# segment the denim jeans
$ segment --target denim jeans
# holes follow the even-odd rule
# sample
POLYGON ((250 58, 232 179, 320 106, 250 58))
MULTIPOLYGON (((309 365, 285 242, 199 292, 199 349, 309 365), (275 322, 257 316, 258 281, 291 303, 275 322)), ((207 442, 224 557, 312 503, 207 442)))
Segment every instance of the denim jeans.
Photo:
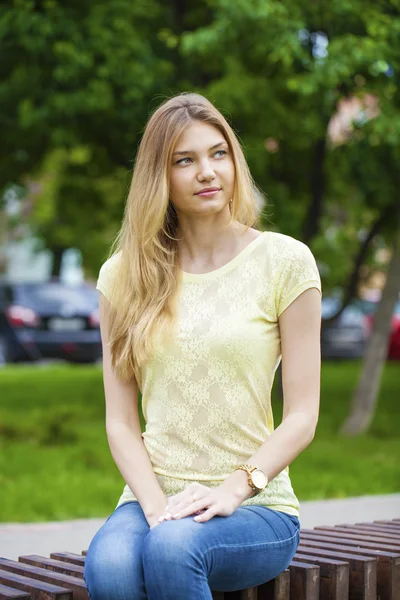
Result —
POLYGON ((85 562, 84 577, 91 600, 212 600, 211 591, 233 591, 257 586, 274 578, 289 566, 298 547, 300 534, 300 523, 297 517, 259 505, 240 506, 228 517, 215 516, 204 523, 194 521, 194 515, 176 520, 165 521, 150 530, 140 504, 135 500, 121 505, 113 512, 91 541, 85 562))

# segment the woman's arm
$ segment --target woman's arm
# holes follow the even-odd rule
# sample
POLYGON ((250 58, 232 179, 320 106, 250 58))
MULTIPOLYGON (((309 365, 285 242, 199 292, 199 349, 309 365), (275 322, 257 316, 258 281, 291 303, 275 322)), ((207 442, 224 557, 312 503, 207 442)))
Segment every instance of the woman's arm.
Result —
MULTIPOLYGON (((314 436, 319 416, 321 358, 320 343, 321 317, 321 293, 316 289, 311 287, 298 296, 282 313, 279 318, 282 360, 282 377, 284 400, 284 406, 282 422, 247 462, 264 470, 270 481, 275 477, 299 455, 311 442, 314 436)), ((241 502, 254 495, 247 483, 247 474, 243 471, 235 471, 221 485, 233 492, 241 502)))
POLYGON ((150 459, 143 442, 138 411, 138 385, 134 377, 127 383, 120 381, 113 372, 111 366, 111 356, 109 348, 109 304, 106 298, 100 293, 99 309, 100 315, 100 324, 103 354, 103 376, 106 406, 106 432, 111 453, 118 468, 123 478, 138 500, 149 524, 163 512, 167 503, 167 499, 160 486, 154 473, 150 459))

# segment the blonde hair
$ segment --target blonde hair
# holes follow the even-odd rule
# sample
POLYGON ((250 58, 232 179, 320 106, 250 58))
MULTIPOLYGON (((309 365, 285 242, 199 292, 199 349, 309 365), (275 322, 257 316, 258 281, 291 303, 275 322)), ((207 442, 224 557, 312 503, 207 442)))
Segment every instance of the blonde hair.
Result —
POLYGON ((165 100, 149 118, 137 153, 130 190, 126 203, 122 225, 111 247, 109 258, 118 254, 109 297, 111 307, 109 325, 110 350, 113 370, 121 380, 129 380, 133 375, 141 388, 140 368, 150 356, 158 342, 166 336, 172 335, 175 323, 175 304, 179 287, 178 250, 177 240, 174 236, 177 230, 178 218, 174 207, 169 198, 169 184, 172 156, 175 146, 182 132, 195 121, 205 122, 217 128, 225 138, 229 146, 235 169, 235 178, 229 225, 235 220, 250 228, 258 219, 256 199, 258 189, 253 180, 237 137, 223 115, 204 97, 196 93, 183 93, 165 100))

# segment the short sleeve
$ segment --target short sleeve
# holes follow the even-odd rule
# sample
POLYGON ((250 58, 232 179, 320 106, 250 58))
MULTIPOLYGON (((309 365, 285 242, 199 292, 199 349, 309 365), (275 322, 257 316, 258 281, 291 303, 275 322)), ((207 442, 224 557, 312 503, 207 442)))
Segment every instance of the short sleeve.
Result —
POLYGON ((118 265, 119 253, 111 257, 105 262, 103 264, 100 269, 96 285, 96 289, 97 289, 110 301, 110 293, 113 282, 116 275, 117 265, 118 265))
POLYGON ((321 294, 321 279, 315 259, 309 247, 304 243, 289 236, 282 236, 282 245, 280 249, 281 254, 277 268, 275 279, 275 295, 276 313, 279 318, 282 313, 301 293, 310 288, 317 288, 321 294))

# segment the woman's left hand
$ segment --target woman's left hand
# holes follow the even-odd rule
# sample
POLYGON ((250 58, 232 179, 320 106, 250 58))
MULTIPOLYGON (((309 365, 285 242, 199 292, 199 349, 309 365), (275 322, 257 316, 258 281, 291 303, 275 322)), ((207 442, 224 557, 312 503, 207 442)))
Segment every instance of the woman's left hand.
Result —
POLYGON ((192 482, 181 492, 173 496, 168 497, 168 504, 165 510, 165 514, 160 517, 159 521, 179 519, 196 513, 194 520, 198 522, 204 522, 209 520, 216 515, 223 516, 228 516, 232 514, 241 503, 228 489, 224 489, 220 487, 210 488, 197 482, 192 482))

